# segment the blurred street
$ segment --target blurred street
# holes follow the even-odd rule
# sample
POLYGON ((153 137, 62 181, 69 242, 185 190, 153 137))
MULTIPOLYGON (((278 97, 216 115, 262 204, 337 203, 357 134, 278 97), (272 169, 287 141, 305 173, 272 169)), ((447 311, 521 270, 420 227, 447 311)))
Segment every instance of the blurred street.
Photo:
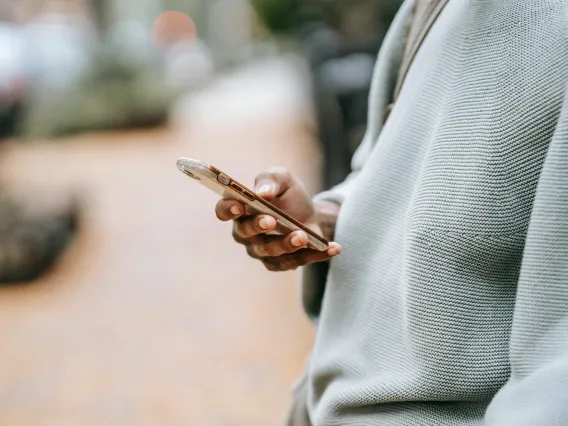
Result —
POLYGON ((253 177, 264 168, 275 165, 288 167, 306 181, 313 192, 319 187, 320 151, 309 123, 310 110, 300 79, 286 61, 252 66, 179 104, 173 126, 154 131, 88 134, 50 143, 4 144, 0 164, 0 181, 12 188, 29 188, 30 197, 71 190, 81 193, 85 209, 78 236, 56 267, 40 281, 23 286, 0 288, 0 425, 7 426, 138 426, 153 425, 254 426, 281 425, 289 400, 289 391, 311 346, 312 331, 300 308, 297 273, 272 274, 246 256, 245 250, 232 243, 229 224, 218 223, 213 212, 216 196, 182 175, 174 165, 179 155, 206 160, 251 186, 253 177))

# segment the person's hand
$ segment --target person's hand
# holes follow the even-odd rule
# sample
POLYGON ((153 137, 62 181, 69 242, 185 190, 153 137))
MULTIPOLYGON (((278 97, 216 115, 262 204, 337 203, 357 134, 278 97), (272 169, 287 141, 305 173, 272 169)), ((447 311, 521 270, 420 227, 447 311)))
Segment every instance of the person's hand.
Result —
MULTIPOLYGON (((236 200, 222 199, 216 204, 216 216, 223 221, 234 220, 233 233, 233 238, 239 243, 245 246, 250 256, 263 262, 267 269, 273 271, 283 271, 292 270, 307 264, 326 261, 341 253, 341 246, 336 243, 331 243, 326 251, 318 251, 307 248, 308 235, 302 230, 284 234, 278 227, 275 218, 263 214, 247 215, 243 203, 236 200)), ((318 234, 322 236, 321 219, 318 210, 302 183, 293 177, 286 169, 274 168, 261 173, 255 180, 255 192, 259 195, 296 219, 318 234)), ((334 203, 331 209, 336 217, 340 207, 334 203)), ((331 203, 323 207, 329 213, 331 203)))

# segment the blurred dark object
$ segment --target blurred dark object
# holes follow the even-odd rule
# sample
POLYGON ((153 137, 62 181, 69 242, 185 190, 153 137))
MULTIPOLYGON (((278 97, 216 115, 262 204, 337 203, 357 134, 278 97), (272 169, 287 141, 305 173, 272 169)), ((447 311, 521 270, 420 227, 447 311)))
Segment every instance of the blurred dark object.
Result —
POLYGON ((367 120, 368 98, 379 41, 369 42, 368 47, 350 45, 339 33, 324 27, 312 31, 304 41, 311 72, 313 93, 319 137, 324 151, 324 167, 323 180, 324 188, 328 189, 344 180, 349 173, 351 158, 364 136, 367 120))
POLYGON ((343 181, 350 171, 351 158, 362 139, 366 128, 369 94, 375 60, 382 41, 403 0, 253 0, 253 4, 270 29, 276 32, 296 36, 300 42, 310 67, 319 135, 324 152, 324 187, 329 188, 343 181))
POLYGON ((54 265, 69 244, 72 240, 77 230, 80 213, 79 203, 75 201, 67 204, 63 203, 53 207, 38 204, 36 200, 32 203, 3 194, 0 197, 0 284, 13 284, 32 281, 38 278, 54 265))
MULTIPOLYGON (((8 138, 14 136, 22 118, 25 95, 25 81, 22 75, 15 70, 6 65, 0 68, 0 139, 8 138)), ((0 34, 0 50, 6 47, 1 45, 7 40, 3 40, 0 34)), ((0 51, 0 57, 2 56, 0 51)))
POLYGON ((21 102, 15 102, 7 106, 4 104, 0 106, 0 140, 2 139, 9 138, 15 135, 22 117, 23 106, 21 102))
POLYGON ((13 15, 10 4, 2 3, 0 6, 0 139, 11 137, 15 133, 22 114, 23 103, 25 96, 26 82, 22 60, 22 50, 21 41, 19 37, 19 30, 17 26, 11 22, 13 15))

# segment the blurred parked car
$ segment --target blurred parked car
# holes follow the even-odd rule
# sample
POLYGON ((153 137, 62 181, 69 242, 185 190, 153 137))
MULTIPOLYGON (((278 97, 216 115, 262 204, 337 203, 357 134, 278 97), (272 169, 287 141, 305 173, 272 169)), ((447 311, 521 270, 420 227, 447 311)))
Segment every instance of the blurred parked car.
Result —
POLYGON ((91 67, 96 38, 94 32, 86 20, 79 16, 67 15, 59 13, 49 13, 41 15, 24 25, 21 30, 21 37, 25 54, 24 60, 27 73, 31 82, 41 89, 56 89, 72 87, 91 67))
POLYGON ((57 98, 60 92, 72 90, 80 79, 90 70, 95 42, 94 35, 88 23, 79 17, 52 13, 40 15, 30 21, 17 25, 8 19, 0 20, 0 139, 11 136, 20 129, 26 113, 25 108, 33 104, 38 96, 52 99, 57 98))

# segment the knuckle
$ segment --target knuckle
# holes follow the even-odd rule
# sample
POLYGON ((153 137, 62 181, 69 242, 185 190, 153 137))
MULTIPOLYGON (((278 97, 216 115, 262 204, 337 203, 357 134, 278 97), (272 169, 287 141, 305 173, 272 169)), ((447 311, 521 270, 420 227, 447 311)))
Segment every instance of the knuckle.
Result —
POLYGON ((263 259, 262 262, 266 269, 267 269, 270 271, 279 271, 280 269, 280 265, 273 259, 263 259))
POLYGON ((291 270, 295 270, 302 266, 306 265, 307 262, 302 252, 297 252, 287 257, 286 261, 288 269, 291 270))
POLYGON ((250 221, 248 220, 245 221, 237 224, 237 233, 243 238, 251 238, 249 237, 255 234, 255 233, 252 225, 250 221))
POLYGON ((222 220, 224 219, 224 217, 222 209, 220 206, 217 206, 215 210, 215 212, 217 219, 222 220))
POLYGON ((269 271, 274 272, 276 272, 278 269, 272 265, 267 263, 263 263, 264 267, 269 271))
POLYGON ((242 243, 242 239, 239 234, 238 229, 236 223, 233 227, 232 232, 232 236, 234 240, 240 243, 242 243))
POLYGON ((257 259, 258 257, 258 256, 254 249, 254 246, 249 244, 250 245, 246 245, 246 250, 248 255, 253 258, 257 259))
POLYGON ((283 255, 287 254, 285 250, 280 246, 274 246, 272 250, 272 256, 277 257, 283 256, 283 255))
POLYGON ((298 269, 299 265, 295 258, 294 258, 290 260, 288 266, 289 266, 289 270, 294 270, 298 269))
POLYGON ((272 242, 263 245, 263 250, 269 258, 270 257, 275 257, 280 255, 281 254, 281 250, 279 248, 276 244, 276 242, 272 242))
POLYGON ((226 200, 220 200, 217 204, 215 208, 215 212, 219 220, 226 220, 228 216, 229 207, 226 200))
POLYGON ((287 264, 283 266, 281 270, 284 271, 293 271, 297 269, 297 266, 289 264, 287 264))
POLYGON ((262 244, 255 244, 252 246, 253 248, 254 253, 260 257, 269 257, 270 255, 268 251, 266 249, 262 244))

